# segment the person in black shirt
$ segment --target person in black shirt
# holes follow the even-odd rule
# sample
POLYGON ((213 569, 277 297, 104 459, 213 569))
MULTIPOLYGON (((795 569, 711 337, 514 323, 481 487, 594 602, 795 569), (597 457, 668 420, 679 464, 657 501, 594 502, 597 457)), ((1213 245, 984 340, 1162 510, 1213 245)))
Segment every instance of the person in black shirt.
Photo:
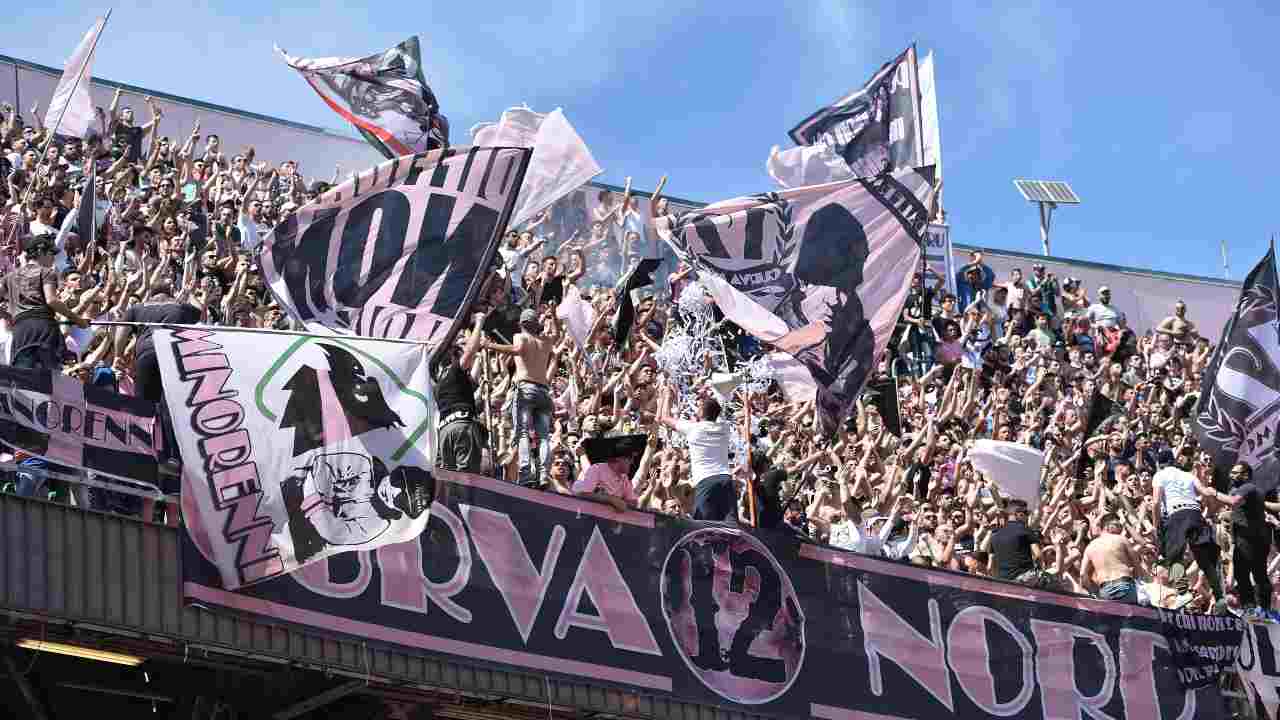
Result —
POLYGON ((1229 474, 1232 484, 1230 494, 1224 494, 1223 498, 1231 507, 1231 525, 1233 537, 1233 573, 1241 605, 1247 618, 1267 619, 1271 609, 1272 585, 1269 579, 1266 566, 1271 544, 1271 530, 1265 520, 1264 496, 1253 480, 1250 466, 1238 462, 1231 469, 1229 474))
MULTIPOLYGON (((115 350, 118 356, 123 356, 131 338, 136 334, 138 338, 135 354, 135 381, 136 395, 156 404, 163 402, 164 395, 161 384, 161 377, 153 341, 153 328, 149 325, 122 325, 117 328, 115 338, 115 350)), ((130 307, 122 320, 127 323, 164 324, 198 324, 201 318, 200 310, 188 303, 181 303, 174 300, 168 286, 158 285, 153 292, 151 301, 130 307)))
POLYGON ((783 522, 784 516, 781 496, 782 488, 787 480, 787 471, 772 464, 765 453, 757 451, 752 455, 752 467, 753 487, 756 497, 757 527, 767 529, 777 529, 783 522))
POLYGON ((1037 567, 1042 541, 1039 531, 1027 526, 1028 508, 1025 501, 1015 499, 1008 501, 1005 524, 989 536, 984 550, 988 550, 994 555, 996 575, 1000 579, 1009 580, 1034 587, 1047 587, 1047 577, 1037 567))
POLYGON ((483 328, 486 318, 483 313, 477 313, 471 333, 442 352, 433 371, 435 382, 435 398, 440 419, 438 437, 437 468, 474 473, 481 472, 482 456, 487 444, 487 436, 475 405, 476 386, 471 373, 484 332, 483 328))

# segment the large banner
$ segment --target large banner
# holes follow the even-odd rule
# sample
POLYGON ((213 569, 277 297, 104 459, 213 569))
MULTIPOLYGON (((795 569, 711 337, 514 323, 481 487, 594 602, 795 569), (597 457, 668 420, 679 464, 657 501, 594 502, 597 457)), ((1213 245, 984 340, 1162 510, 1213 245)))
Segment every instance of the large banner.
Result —
POLYGON ((156 406, 142 399, 117 393, 113 390, 88 384, 57 371, 22 369, 0 364, 0 440, 7 446, 58 464, 80 468, 127 481, 138 481, 155 487, 157 480, 156 450, 159 439, 156 406))
POLYGON ((1280 283, 1277 279, 1275 252, 1273 247, 1245 279, 1236 309, 1204 374, 1198 402, 1192 418, 1195 436, 1201 448, 1212 455, 1218 487, 1228 486, 1227 473, 1234 463, 1245 463, 1253 470, 1252 476, 1263 493, 1273 490, 1280 481, 1280 459, 1276 451, 1280 436, 1280 329, 1276 322, 1280 311, 1280 283))
POLYGON ((919 168, 866 178, 726 200, 683 215, 659 217, 654 225, 675 250, 698 264, 700 278, 725 316, 754 336, 791 355, 805 365, 818 385, 818 407, 825 426, 831 430, 848 414, 877 359, 886 348, 919 265, 934 192, 932 168, 919 168))
POLYGON ((182 496, 187 525, 203 529, 201 541, 223 587, 233 588, 287 573, 336 553, 364 550, 415 539, 426 525, 436 483, 430 474, 432 401, 429 395, 426 350, 417 344, 190 327, 156 330, 155 343, 168 404, 183 461, 182 496))
POLYGON ((479 289, 479 276, 489 268, 497 249, 498 235, 506 226, 530 156, 529 149, 464 147, 392 159, 344 182, 286 218, 264 240, 261 262, 263 274, 280 305, 311 331, 436 342, 450 332, 454 319, 467 308, 479 289))
POLYGON ((800 542, 792 535, 627 511, 622 513, 585 499, 542 492, 478 476, 443 472, 428 528, 415 542, 384 546, 373 552, 346 553, 239 592, 224 591, 201 538, 216 528, 190 528, 183 537, 183 592, 189 601, 479 664, 622 687, 631 691, 780 717, 864 720, 967 718, 1066 718, 1203 719, 1224 717, 1216 690, 1183 691, 1160 621, 1154 610, 1025 588, 962 574, 929 570, 800 542))

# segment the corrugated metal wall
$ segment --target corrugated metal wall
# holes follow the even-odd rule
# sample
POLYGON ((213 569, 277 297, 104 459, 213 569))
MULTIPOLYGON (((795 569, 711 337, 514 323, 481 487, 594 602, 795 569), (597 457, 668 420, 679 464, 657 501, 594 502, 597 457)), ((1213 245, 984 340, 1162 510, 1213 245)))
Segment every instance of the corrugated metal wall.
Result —
POLYGON ((258 656, 327 667, 336 671, 386 682, 410 684, 566 706, 601 713, 681 720, 749 720, 760 717, 559 680, 540 675, 471 667, 454 661, 322 636, 299 628, 265 624, 246 618, 182 605, 179 592, 178 535, 172 528, 0 493, 0 538, 4 538, 0 561, 0 608, 94 626, 197 646, 192 652, 222 648, 258 656))

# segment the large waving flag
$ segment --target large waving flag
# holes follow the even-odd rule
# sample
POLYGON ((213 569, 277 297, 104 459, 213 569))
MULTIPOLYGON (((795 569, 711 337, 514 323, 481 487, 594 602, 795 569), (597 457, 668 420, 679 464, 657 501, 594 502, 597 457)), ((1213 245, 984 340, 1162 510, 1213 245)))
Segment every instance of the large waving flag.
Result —
POLYGON ((1231 465, 1242 461, 1253 469, 1253 478, 1264 492, 1274 489, 1280 481, 1280 463, 1276 451, 1280 417, 1280 330, 1277 323, 1277 309, 1280 305, 1274 246, 1245 279, 1235 315, 1231 318, 1204 374, 1198 402, 1193 417, 1193 430, 1200 447, 1213 457, 1216 479, 1223 484, 1231 465))
POLYGON ((843 180, 850 177, 871 177, 884 172, 924 165, 918 71, 914 45, 885 65, 860 88, 816 111, 789 132, 799 147, 779 152, 775 147, 768 162, 769 173, 785 188, 843 180))
POLYGON ((225 588, 232 589, 287 573, 336 553, 368 550, 415 539, 427 525, 435 488, 431 460, 434 455, 430 426, 433 408, 423 346, 348 338, 321 338, 217 328, 158 328, 153 336, 183 465, 182 498, 186 531, 204 556, 218 568, 225 588))
POLYGON ((728 318, 755 336, 796 358, 807 367, 818 387, 819 410, 828 428, 834 428, 848 413, 889 340, 908 293, 912 274, 918 271, 922 243, 934 196, 933 168, 922 168, 841 182, 727 200, 684 215, 658 218, 654 226, 679 255, 696 263, 700 280, 728 318))
POLYGON ((282 58, 308 82, 329 107, 350 123, 387 158, 409 155, 448 146, 449 129, 447 120, 439 111, 439 104, 422 71, 418 38, 415 36, 381 53, 357 58, 309 58, 295 57, 276 47, 282 58))
POLYGON ((473 144, 479 146, 527 147, 534 151, 512 215, 511 226, 518 226, 577 189, 602 172, 586 145, 559 108, 548 114, 537 113, 526 106, 506 109, 497 123, 482 123, 472 128, 473 144))
POLYGON ((420 340, 434 344, 452 333, 454 319, 466 315, 495 256, 499 237, 505 229, 531 153, 526 148, 461 147, 393 159, 348 180, 288 216, 264 239, 261 260, 263 274, 282 308, 311 331, 420 340))
POLYGON ((107 20, 100 17, 86 33, 64 66, 64 71, 56 87, 45 116, 44 126, 56 130, 57 134, 79 137, 84 137, 94 123, 95 115, 89 91, 91 75, 91 65, 98 38, 107 20))

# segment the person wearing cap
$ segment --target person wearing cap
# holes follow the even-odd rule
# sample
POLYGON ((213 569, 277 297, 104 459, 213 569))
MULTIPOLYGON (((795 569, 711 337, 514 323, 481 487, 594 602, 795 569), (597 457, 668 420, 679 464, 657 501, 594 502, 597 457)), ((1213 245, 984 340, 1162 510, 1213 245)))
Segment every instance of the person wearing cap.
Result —
POLYGON ((1126 315, 1111 303, 1112 297, 1110 287, 1103 286, 1098 289, 1098 298, 1096 302, 1089 306, 1085 314, 1093 326, 1107 330, 1114 329, 1122 326, 1126 320, 1126 315))
POLYGON ((1057 314, 1057 300, 1059 292, 1059 288, 1055 274, 1047 271, 1043 264, 1037 263, 1032 266, 1032 275, 1027 282, 1027 288, 1029 293, 1028 308, 1033 311, 1038 311, 1045 314, 1052 320, 1057 314))
POLYGON ((548 377, 548 370, 555 343, 554 339, 544 336, 543 327, 535 310, 526 308, 519 317, 520 329, 510 346, 494 343, 484 338, 481 347, 503 354, 516 356, 516 371, 513 380, 517 390, 513 411, 513 420, 519 443, 518 447, 520 483, 530 485, 541 485, 541 474, 546 470, 550 447, 551 426, 554 409, 548 377))
POLYGON ((89 320, 68 307, 60 298, 58 292, 58 273, 53 267, 56 250, 51 236, 46 234, 35 238, 26 245, 25 253, 30 262, 6 274, 0 284, 0 299, 7 300, 14 319, 11 343, 11 366, 22 368, 55 370, 60 368, 61 353, 66 345, 57 321, 57 315, 64 316, 80 328, 88 328, 89 320))
POLYGON ((657 445, 657 435, 632 435, 599 439, 583 439, 576 451, 586 455, 590 463, 580 477, 573 483, 572 490, 575 495, 599 499, 609 504, 618 512, 624 512, 629 507, 636 507, 638 498, 634 485, 648 473, 648 466, 657 445), (636 457, 640 458, 639 466, 632 473, 632 467, 636 457))

